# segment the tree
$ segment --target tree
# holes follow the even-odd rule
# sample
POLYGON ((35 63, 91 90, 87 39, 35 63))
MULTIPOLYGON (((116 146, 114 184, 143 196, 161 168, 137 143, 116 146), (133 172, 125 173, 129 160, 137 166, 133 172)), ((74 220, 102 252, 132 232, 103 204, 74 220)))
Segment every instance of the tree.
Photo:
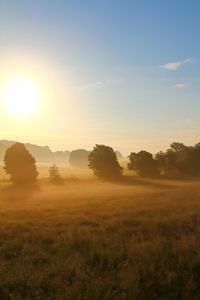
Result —
POLYGON ((88 168, 88 157, 90 152, 84 149, 79 149, 72 151, 69 158, 69 162, 72 167, 83 168, 88 168))
POLYGON ((4 160, 5 165, 4 168, 7 173, 11 175, 11 180, 16 184, 29 184, 35 182, 37 178, 38 174, 36 167, 36 162, 34 158, 28 151, 24 145, 25 144, 19 143, 15 143, 10 147, 6 150, 4 160))
POLYGON ((177 175, 178 170, 177 172, 176 160, 177 152, 171 149, 169 149, 165 152, 161 151, 156 154, 155 157, 158 167, 159 170, 161 175, 177 175))
POLYGON ((51 183, 55 184, 59 184, 63 183, 62 177, 60 176, 58 166, 57 168, 56 164, 54 164, 50 167, 49 172, 49 178, 51 183))
POLYGON ((200 175, 200 143, 196 144, 196 145, 192 147, 193 146, 188 147, 189 157, 189 163, 192 170, 192 175, 195 176, 199 177, 200 175))
POLYGON ((200 174, 200 152, 197 145, 194 147, 188 147, 181 143, 180 143, 175 142, 170 145, 170 149, 169 149, 165 152, 160 152, 156 154, 156 159, 158 163, 162 175, 173 176, 196 176, 200 174))
POLYGON ((153 157, 152 154, 146 151, 141 151, 137 153, 131 153, 129 157, 128 169, 131 170, 135 170, 138 175, 146 177, 150 177, 158 175, 158 169, 156 161, 153 157))
POLYGON ((97 144, 89 155, 89 168, 93 170, 94 171, 94 175, 98 177, 98 178, 111 179, 116 179, 121 177, 122 175, 123 168, 119 165, 116 154, 111 147, 103 145, 99 145, 97 144))
POLYGON ((171 150, 173 150, 175 152, 183 151, 187 150, 187 148, 183 143, 173 142, 170 146, 171 150))

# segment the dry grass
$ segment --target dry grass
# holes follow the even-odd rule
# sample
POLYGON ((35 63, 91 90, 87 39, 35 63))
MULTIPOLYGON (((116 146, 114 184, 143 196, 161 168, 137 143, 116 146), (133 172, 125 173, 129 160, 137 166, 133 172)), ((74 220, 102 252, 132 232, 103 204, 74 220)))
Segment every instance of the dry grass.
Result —
POLYGON ((4 184, 0 185, 0 299, 6 300, 31 299, 73 300, 82 299, 86 300, 107 299, 117 300, 126 299, 134 300, 153 299, 200 299, 200 187, 199 182, 142 181, 136 180, 131 184, 116 184, 103 183, 92 180, 83 180, 79 182, 70 181, 63 186, 56 187, 43 183, 39 189, 31 190, 18 190, 4 184))

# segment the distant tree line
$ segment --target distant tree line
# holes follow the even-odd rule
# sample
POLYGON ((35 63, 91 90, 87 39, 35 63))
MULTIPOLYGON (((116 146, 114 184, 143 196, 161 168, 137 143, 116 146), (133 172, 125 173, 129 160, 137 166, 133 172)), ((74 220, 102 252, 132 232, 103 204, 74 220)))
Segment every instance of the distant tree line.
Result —
POLYGON ((157 162, 159 173, 162 175, 172 176, 181 175, 186 176, 199 177, 200 175, 200 143, 197 144, 193 146, 186 146, 182 143, 172 143, 169 149, 165 152, 160 152, 155 155, 155 159, 157 162))
MULTIPOLYGON (((176 143, 171 144, 170 148, 165 151, 166 152, 161 151, 154 155, 144 150, 137 153, 132 152, 128 157, 128 161, 127 168, 142 177, 159 177, 157 176, 170 177, 184 176, 193 177, 200 177, 200 143, 193 146, 187 146, 182 143, 176 143)), ((123 174, 123 170, 118 161, 118 154, 109 146, 97 144, 91 152, 81 149, 73 152, 72 162, 76 162, 76 155, 81 153, 80 159, 87 162, 88 167, 92 170, 95 176, 102 179, 113 180, 122 178, 123 174)), ((34 183, 37 179, 38 174, 35 159, 26 148, 24 144, 20 143, 16 143, 9 147, 6 151, 4 159, 4 169, 9 175, 14 184, 27 184, 34 183)), ((49 170, 49 178, 52 183, 57 184, 64 183, 58 168, 54 163, 49 170)))
POLYGON ((154 157, 151 153, 145 151, 141 151, 137 153, 130 153, 128 167, 131 170, 135 170, 138 175, 143 176, 149 177, 160 176, 175 177, 179 176, 198 177, 200 176, 200 143, 193 146, 187 146, 181 143, 174 142, 165 152, 161 151, 157 153, 154 157))

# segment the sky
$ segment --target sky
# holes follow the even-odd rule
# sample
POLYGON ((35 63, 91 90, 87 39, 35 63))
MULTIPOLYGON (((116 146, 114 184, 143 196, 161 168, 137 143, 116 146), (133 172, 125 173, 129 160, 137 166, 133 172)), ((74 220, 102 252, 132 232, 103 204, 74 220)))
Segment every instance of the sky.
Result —
POLYGON ((127 154, 132 151, 147 150, 155 153, 160 150, 165 150, 173 141, 182 142, 189 146, 200 141, 200 37, 199 33, 200 23, 200 2, 196 0, 170 0, 166 1, 156 0, 52 0, 1 0, 0 8, 0 139, 10 139, 50 146, 53 150, 82 148, 91 149, 96 144, 106 144, 127 154), (32 80, 37 86, 40 92, 40 105, 37 110, 27 118, 16 118, 5 111, 3 93, 6 84, 18 75, 32 80))

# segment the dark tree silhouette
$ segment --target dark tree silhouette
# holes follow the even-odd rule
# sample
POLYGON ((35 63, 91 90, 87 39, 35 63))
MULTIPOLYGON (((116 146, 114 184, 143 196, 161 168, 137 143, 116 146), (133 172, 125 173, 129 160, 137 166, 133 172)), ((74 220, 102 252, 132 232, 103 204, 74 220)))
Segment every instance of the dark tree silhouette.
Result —
POLYGON ((88 157, 90 152, 84 149, 79 149, 72 151, 69 158, 69 162, 72 167, 81 168, 88 168, 88 157))
POLYGON ((161 152, 157 153, 155 157, 157 161, 162 175, 173 176, 200 176, 200 144, 198 144, 194 146, 185 146, 184 144, 180 143, 172 143, 169 149, 165 152, 161 152))
POLYGON ((159 152, 155 155, 155 160, 156 158, 158 168, 161 175, 167 175, 169 172, 170 165, 169 164, 169 156, 167 156, 165 152, 161 151, 159 152))
POLYGON ((4 168, 7 173, 11 175, 11 180, 16 184, 29 184, 35 182, 37 178, 38 174, 35 163, 36 163, 35 159, 34 158, 28 151, 22 143, 16 143, 7 149, 5 154, 4 161, 5 164, 4 168))
POLYGON ((51 183, 55 184, 59 184, 63 183, 63 180, 59 172, 59 170, 57 166, 55 165, 57 164, 53 164, 49 169, 49 179, 51 183))
POLYGON ((98 177, 98 178, 107 179, 111 180, 120 178, 122 175, 123 168, 119 165, 116 154, 111 147, 103 145, 96 145, 93 150, 89 155, 89 168, 90 168, 94 171, 94 175, 98 177))
POLYGON ((155 155, 155 159, 156 159, 159 170, 161 175, 173 176, 177 176, 178 174, 178 170, 177 159, 179 155, 179 151, 175 151, 170 148, 165 152, 160 151, 160 152, 155 155))
POLYGON ((158 174, 158 169, 156 161, 153 157, 152 154, 146 151, 141 151, 137 153, 131 153, 129 157, 128 169, 136 171, 137 174, 144 177, 148 177, 157 176, 158 174))

